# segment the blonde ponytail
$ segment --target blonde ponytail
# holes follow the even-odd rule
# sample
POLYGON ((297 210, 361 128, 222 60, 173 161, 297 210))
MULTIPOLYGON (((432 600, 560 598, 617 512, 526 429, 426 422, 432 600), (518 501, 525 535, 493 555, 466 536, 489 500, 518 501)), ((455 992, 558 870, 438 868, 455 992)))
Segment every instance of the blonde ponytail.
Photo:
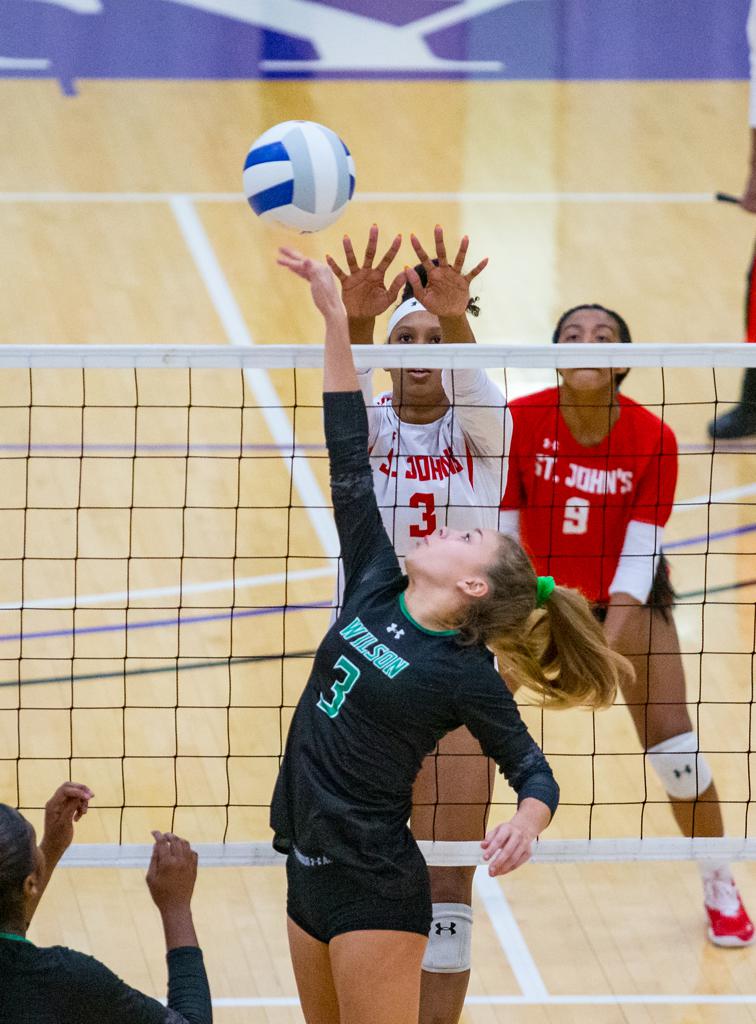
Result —
POLYGON ((608 646, 601 624, 595 619, 585 598, 578 591, 557 586, 542 609, 533 613, 525 623, 521 637, 504 636, 494 645, 503 674, 516 686, 522 685, 536 694, 544 707, 562 709, 579 706, 595 709, 610 707, 614 701, 621 678, 633 673, 628 661, 608 646))
POLYGON ((510 537, 501 534, 500 557, 488 572, 491 588, 487 597, 471 602, 466 619, 460 626, 462 643, 484 642, 496 653, 502 673, 514 689, 522 685, 535 693, 544 707, 559 709, 579 706, 596 709, 610 707, 614 701, 619 683, 634 672, 628 661, 608 646, 602 626, 595 618, 587 601, 578 591, 556 585, 540 608, 536 605, 538 580, 527 556, 519 544, 510 537))

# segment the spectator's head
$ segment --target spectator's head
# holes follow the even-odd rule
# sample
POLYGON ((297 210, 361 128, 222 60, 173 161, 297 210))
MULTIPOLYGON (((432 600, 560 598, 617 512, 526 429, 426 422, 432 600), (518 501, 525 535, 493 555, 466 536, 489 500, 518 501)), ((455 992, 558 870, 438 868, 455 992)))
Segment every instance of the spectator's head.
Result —
POLYGON ((0 804, 0 930, 19 929, 25 931, 28 920, 26 905, 37 896, 40 872, 43 866, 43 855, 37 846, 34 828, 18 811, 5 804, 0 804))
MULTIPOLYGON (((627 323, 619 314, 600 304, 583 304, 567 310, 560 316, 552 336, 552 343, 631 343, 632 339, 627 323)), ((572 369, 560 371, 565 383, 570 387, 580 390, 588 390, 602 387, 613 378, 616 390, 628 374, 629 369, 592 368, 594 369, 572 369)))

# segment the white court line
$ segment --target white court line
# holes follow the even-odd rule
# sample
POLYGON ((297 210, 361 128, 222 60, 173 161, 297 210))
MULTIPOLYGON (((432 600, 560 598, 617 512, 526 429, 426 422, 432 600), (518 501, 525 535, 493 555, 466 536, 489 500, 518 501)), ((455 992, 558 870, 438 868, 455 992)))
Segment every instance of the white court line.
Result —
MULTIPOLYGON (((0 611, 24 609, 57 609, 63 607, 97 606, 111 602, 116 603, 170 596, 216 592, 233 586, 237 590, 270 585, 290 581, 299 581, 335 576, 335 567, 324 567, 318 569, 302 570, 233 579, 209 581, 203 583, 178 585, 126 591, 56 596, 38 599, 0 603, 0 611)), ((702 507, 703 505, 724 503, 756 493, 756 482, 743 486, 688 498, 674 505, 674 511, 678 513, 702 507)))
POLYGON ((0 603, 0 610, 35 609, 58 609, 62 607, 76 607, 100 605, 111 602, 125 602, 167 596, 215 592, 229 588, 239 590, 285 582, 313 579, 336 575, 336 567, 324 567, 319 569, 301 570, 235 579, 231 578, 200 583, 126 591, 80 595, 70 595, 15 602, 0 603))
POLYGON ((480 866, 476 869, 474 882, 475 890, 485 907, 503 950, 507 958, 524 997, 537 1002, 548 999, 547 989, 521 931, 498 882, 489 876, 487 867, 480 866))
MULTIPOLYGON (((498 1005, 513 1006, 563 1006, 596 1005, 616 1006, 625 1005, 694 1005, 747 1005, 756 1004, 756 994, 716 995, 705 994, 699 995, 693 994, 677 995, 671 994, 648 995, 634 994, 624 994, 546 995, 542 997, 521 995, 467 995, 465 1005, 492 1006, 498 1005)), ((224 997, 212 999, 213 1008, 261 1007, 295 1007, 301 1005, 296 997, 224 997)))
MULTIPOLYGON (((661 192, 518 192, 510 191, 464 192, 364 192, 356 191, 352 201, 358 203, 498 203, 551 204, 555 203, 598 204, 602 203, 647 204, 714 203, 713 193, 661 192)), ((245 203, 245 196, 240 192, 201 192, 180 194, 163 192, 0 192, 0 203, 174 203, 177 199, 189 204, 195 202, 218 203, 245 203)))
MULTIPOLYGON (((252 347, 255 343, 194 206, 188 196, 173 196, 171 200, 171 207, 192 256, 223 326, 230 344, 236 347, 252 347)), ((307 459, 302 457, 291 460, 292 481, 301 498, 325 555, 338 555, 339 545, 335 526, 324 496, 307 459)), ((285 447, 292 444, 293 427, 280 404, 280 400, 267 372, 245 370, 245 379, 275 442, 285 447)), ((284 460, 291 457, 281 454, 284 460)))
POLYGON ((673 511, 678 512, 699 508, 703 505, 725 503, 756 493, 756 482, 742 486, 714 492, 710 495, 706 494, 695 496, 675 503, 673 511))

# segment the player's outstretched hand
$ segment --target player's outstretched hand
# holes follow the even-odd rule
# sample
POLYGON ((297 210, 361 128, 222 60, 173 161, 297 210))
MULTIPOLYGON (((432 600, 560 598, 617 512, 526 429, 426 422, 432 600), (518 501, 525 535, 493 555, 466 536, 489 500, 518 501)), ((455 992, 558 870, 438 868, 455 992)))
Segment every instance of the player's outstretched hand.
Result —
POLYGON ((155 841, 151 859, 146 878, 146 882, 153 900, 160 911, 164 912, 181 907, 186 907, 190 904, 197 873, 198 856, 192 849, 188 841, 172 833, 152 831, 155 841))
POLYGON ((411 234, 411 242, 419 261, 427 273, 427 285, 423 288, 420 278, 413 268, 405 268, 405 273, 416 297, 428 311, 439 317, 458 317, 464 315, 470 298, 470 282, 482 272, 488 262, 487 258, 482 260, 468 272, 462 273, 469 243, 469 236, 463 236, 453 263, 448 262, 442 227, 438 224, 433 231, 438 265, 436 266, 416 236, 411 234))
POLYGON ((400 272, 387 288, 385 282, 386 271, 394 259, 401 245, 401 235, 396 235, 389 248, 377 265, 373 265, 377 250, 379 228, 375 223, 370 229, 361 267, 358 263, 349 235, 344 235, 343 244, 348 272, 344 271, 330 255, 326 255, 326 262, 341 284, 343 301, 349 318, 353 320, 370 320, 386 311, 393 303, 406 279, 404 271, 400 272))
POLYGON ((55 792, 46 803, 45 808, 43 837, 41 843, 47 858, 57 861, 73 840, 74 830, 74 823, 87 813, 89 801, 93 798, 94 794, 86 785, 65 781, 55 792))
POLYGON ((325 316, 337 311, 343 312, 344 307, 339 296, 335 278, 328 267, 324 264, 310 259, 292 248, 286 247, 279 248, 278 264, 287 268, 310 284, 313 301, 320 312, 325 316))
POLYGON ((484 861, 488 863, 488 872, 491 877, 511 872, 529 860, 532 854, 532 844, 536 836, 529 830, 511 820, 490 830, 481 843, 484 861))

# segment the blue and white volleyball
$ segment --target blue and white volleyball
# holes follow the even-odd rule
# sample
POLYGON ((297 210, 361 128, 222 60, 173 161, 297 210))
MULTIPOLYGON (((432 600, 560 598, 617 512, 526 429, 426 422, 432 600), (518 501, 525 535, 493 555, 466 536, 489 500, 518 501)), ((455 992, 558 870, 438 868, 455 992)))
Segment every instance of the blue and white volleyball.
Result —
POLYGON ((252 210, 263 220, 275 222, 303 233, 318 231, 332 224, 340 216, 353 194, 355 185, 355 171, 354 162, 348 148, 335 132, 319 123, 307 121, 286 121, 267 130, 253 144, 245 161, 243 175, 244 190, 252 210))

